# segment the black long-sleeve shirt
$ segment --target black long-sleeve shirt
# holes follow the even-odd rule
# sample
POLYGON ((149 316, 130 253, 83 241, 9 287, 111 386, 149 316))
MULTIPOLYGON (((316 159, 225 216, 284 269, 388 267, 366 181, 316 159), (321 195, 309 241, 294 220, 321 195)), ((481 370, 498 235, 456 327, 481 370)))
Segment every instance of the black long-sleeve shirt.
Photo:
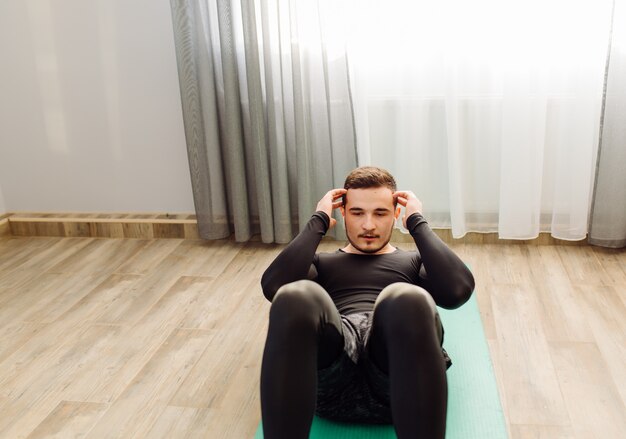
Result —
POLYGON ((397 249, 393 252, 375 255, 347 253, 341 250, 331 253, 316 253, 317 247, 328 229, 330 220, 326 213, 318 211, 311 218, 302 232, 287 245, 266 270, 261 281, 264 295, 270 302, 281 285, 307 278, 318 283, 327 291, 341 314, 347 315, 352 313, 372 310, 377 296, 386 286, 396 282, 405 282, 421 286, 429 292, 438 306, 450 309, 459 307, 469 299, 474 287, 474 278, 466 266, 431 229, 421 214, 415 212, 407 220, 407 227, 417 246, 416 252, 397 249))

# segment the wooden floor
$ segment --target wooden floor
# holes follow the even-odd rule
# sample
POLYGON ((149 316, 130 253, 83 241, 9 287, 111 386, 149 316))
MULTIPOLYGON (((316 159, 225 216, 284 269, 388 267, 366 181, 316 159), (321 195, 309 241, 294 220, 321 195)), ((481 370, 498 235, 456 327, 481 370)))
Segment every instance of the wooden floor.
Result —
MULTIPOLYGON (((0 237, 0 438, 86 437, 91 438, 251 438, 259 421, 258 379, 269 306, 261 294, 258 278, 282 246, 223 241, 0 237)), ((478 298, 511 438, 622 439, 626 430, 626 253, 582 246, 500 245, 454 244, 453 249, 472 267, 476 277, 478 298)), ((339 242, 323 242, 323 251, 338 248, 339 242)))

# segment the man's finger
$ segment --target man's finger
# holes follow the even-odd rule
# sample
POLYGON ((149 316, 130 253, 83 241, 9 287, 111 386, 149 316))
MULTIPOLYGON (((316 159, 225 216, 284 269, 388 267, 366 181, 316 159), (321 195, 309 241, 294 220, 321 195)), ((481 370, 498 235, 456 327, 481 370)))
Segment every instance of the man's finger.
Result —
POLYGON ((412 192, 408 191, 397 191, 392 195, 395 197, 400 196, 405 198, 409 198, 411 196, 412 192))
POLYGON ((331 192, 333 199, 333 200, 344 195, 347 191, 347 190, 342 188, 340 189, 335 189, 331 191, 331 192))
POLYGON ((405 197, 399 196, 396 197, 397 202, 398 202, 403 206, 407 206, 405 205, 409 202, 408 201, 405 197))

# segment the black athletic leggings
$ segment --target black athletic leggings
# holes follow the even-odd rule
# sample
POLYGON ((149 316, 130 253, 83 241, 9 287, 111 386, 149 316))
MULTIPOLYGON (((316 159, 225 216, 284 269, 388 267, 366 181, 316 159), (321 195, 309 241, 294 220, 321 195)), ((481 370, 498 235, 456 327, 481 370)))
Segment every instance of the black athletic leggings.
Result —
MULTIPOLYGON (((261 374, 261 403, 264 439, 291 439, 308 438, 316 404, 317 382, 317 370, 327 367, 342 353, 344 345, 340 315, 330 297, 321 286, 311 281, 304 280, 288 284, 278 290, 271 307, 268 334, 264 352, 261 374)), ((432 297, 422 288, 406 283, 395 283, 381 291, 374 307, 372 329, 369 344, 369 354, 376 366, 389 375, 391 408, 394 427, 399 439, 432 438, 443 439, 445 435, 447 396, 446 365, 441 349, 439 328, 436 319, 436 308, 432 297)))

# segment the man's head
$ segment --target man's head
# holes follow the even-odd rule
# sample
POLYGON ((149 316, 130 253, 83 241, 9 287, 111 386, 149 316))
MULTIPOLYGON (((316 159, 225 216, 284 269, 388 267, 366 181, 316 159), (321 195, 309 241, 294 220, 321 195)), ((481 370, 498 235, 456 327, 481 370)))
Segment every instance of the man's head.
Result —
POLYGON ((344 197, 344 202, 341 212, 344 217, 348 240, 355 251, 360 253, 373 254, 387 251, 395 220, 401 211, 392 195, 397 189, 394 177, 386 170, 376 167, 361 167, 354 170, 346 177, 344 188, 348 190, 344 197))

